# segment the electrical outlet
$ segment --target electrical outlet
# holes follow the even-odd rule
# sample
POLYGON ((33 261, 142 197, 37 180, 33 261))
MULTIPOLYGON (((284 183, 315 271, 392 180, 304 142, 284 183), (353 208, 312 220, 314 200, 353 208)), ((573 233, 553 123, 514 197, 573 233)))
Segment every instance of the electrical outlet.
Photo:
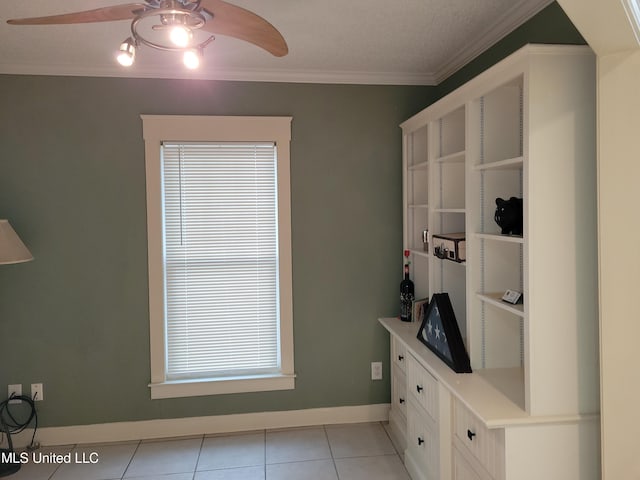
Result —
POLYGON ((43 394, 43 386, 42 382, 37 384, 31 384, 31 398, 35 400, 36 401, 40 401, 44 399, 43 394))
POLYGON ((382 378, 382 362, 372 362, 371 365, 371 379, 374 380, 381 380, 382 378))
MULTIPOLYGON (((17 396, 23 395, 22 394, 22 385, 20 384, 14 384, 12 385, 8 385, 8 399, 13 394, 17 396)), ((21 400, 10 400, 9 403, 12 404, 16 404, 21 403, 21 400)))

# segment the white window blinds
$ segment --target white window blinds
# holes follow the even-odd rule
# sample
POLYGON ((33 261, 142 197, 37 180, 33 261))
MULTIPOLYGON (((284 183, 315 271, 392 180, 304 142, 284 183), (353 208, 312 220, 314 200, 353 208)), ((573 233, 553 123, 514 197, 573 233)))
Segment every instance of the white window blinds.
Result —
POLYGON ((166 336, 166 379, 202 378, 266 373, 278 371, 280 364, 278 341, 279 323, 276 152, 274 143, 164 143, 162 148, 166 336))

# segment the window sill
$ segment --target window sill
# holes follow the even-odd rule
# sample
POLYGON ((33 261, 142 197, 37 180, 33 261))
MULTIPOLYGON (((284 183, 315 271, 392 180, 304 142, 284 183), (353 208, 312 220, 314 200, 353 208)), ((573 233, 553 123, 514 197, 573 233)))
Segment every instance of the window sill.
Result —
POLYGON ((171 381, 149 384, 152 399, 160 399, 224 394, 284 390, 291 390, 295 388, 295 374, 271 374, 267 375, 246 376, 238 377, 171 381))

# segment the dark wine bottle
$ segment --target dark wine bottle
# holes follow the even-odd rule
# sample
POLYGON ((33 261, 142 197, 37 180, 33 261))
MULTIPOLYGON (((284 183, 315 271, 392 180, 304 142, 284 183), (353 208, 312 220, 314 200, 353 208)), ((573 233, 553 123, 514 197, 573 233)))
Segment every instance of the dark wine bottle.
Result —
POLYGON ((414 298, 414 283, 409 277, 409 250, 404 252, 406 259, 404 267, 404 278, 400 285, 400 302, 401 306, 400 319, 406 322, 412 322, 412 311, 414 298))

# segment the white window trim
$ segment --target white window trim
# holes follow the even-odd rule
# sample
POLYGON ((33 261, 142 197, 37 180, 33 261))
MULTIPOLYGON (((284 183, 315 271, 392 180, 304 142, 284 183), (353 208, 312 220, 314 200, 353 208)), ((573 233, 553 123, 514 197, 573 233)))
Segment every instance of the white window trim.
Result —
POLYGON ((632 27, 636 41, 640 46, 640 5, 638 0, 620 0, 623 5, 625 12, 632 27))
POLYGON ((295 385, 293 345, 293 315, 291 247, 290 157, 291 117, 187 116, 141 115, 145 148, 147 203, 147 217, 150 329, 151 378, 151 399, 262 391, 293 389, 295 385), (263 141, 276 143, 278 155, 278 219, 279 257, 281 373, 275 374, 218 379, 166 381, 165 344, 166 346, 163 256, 161 165, 161 144, 166 141, 263 141))

